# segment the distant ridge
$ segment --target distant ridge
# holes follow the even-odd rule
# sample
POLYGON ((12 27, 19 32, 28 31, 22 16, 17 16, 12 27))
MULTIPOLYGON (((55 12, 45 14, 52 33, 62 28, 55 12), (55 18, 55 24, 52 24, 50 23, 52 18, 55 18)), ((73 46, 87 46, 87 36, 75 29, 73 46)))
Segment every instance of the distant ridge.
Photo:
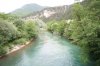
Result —
POLYGON ((32 13, 33 12, 40 11, 46 7, 44 7, 34 3, 30 3, 32 4, 27 4, 20 8, 15 10, 12 12, 10 13, 13 14, 14 14, 21 17, 25 16, 32 13))

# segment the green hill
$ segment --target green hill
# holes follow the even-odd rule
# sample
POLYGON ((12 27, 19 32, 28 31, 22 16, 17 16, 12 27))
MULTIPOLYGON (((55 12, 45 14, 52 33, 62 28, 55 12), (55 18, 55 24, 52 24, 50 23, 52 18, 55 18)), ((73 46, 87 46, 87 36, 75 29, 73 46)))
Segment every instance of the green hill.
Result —
POLYGON ((16 11, 11 12, 11 13, 21 17, 25 16, 33 12, 39 11, 43 9, 44 7, 37 4, 31 3, 33 4, 28 4, 23 6, 23 7, 20 8, 15 10, 16 11))

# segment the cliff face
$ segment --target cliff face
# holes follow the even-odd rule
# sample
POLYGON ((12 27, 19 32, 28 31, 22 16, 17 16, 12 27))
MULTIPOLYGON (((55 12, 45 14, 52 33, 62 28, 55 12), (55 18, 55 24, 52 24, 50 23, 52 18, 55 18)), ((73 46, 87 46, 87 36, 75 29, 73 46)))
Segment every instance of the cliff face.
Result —
POLYGON ((38 18, 41 19, 46 22, 46 21, 55 20, 67 19, 71 18, 71 6, 63 5, 65 6, 52 7, 44 8, 43 10, 36 12, 34 12, 24 17, 24 18, 29 19, 34 19, 38 18))

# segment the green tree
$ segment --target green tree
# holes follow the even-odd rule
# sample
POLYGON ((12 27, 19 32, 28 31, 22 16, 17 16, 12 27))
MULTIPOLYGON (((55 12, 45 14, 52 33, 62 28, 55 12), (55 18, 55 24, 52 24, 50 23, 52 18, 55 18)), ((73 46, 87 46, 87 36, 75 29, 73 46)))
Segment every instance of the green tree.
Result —
POLYGON ((19 32, 18 33, 17 29, 13 24, 2 20, 1 22, 0 20, 0 44, 4 44, 17 38, 18 38, 19 32))
POLYGON ((85 3, 81 5, 82 4, 77 4, 77 7, 75 3, 73 10, 74 8, 74 14, 72 14, 76 17, 74 17, 75 21, 72 23, 71 27, 72 33, 71 38, 73 38, 73 39, 78 45, 82 46, 82 47, 84 51, 85 52, 87 53, 89 57, 96 61, 98 66, 100 65, 99 62, 100 64, 100 56, 99 58, 100 54, 100 45, 99 47, 100 41, 100 22, 99 24, 100 20, 100 16, 99 18, 100 14, 100 6, 99 8, 100 3, 99 5, 100 1, 98 0, 87 0, 83 1, 85 3), (82 7, 79 7, 80 6, 82 7))
POLYGON ((37 33, 37 32, 36 28, 37 30, 35 23, 33 22, 35 21, 30 20, 26 21, 26 22, 24 26, 24 28, 26 35, 26 37, 30 39, 30 38, 34 37, 32 38, 36 37, 37 33))

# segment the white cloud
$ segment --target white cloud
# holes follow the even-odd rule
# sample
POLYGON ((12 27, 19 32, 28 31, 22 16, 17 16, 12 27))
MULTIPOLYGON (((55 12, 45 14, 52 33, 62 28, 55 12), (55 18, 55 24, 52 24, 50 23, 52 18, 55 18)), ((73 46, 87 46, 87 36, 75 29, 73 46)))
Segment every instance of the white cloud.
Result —
POLYGON ((64 5, 68 5, 74 3, 74 0, 0 0, 0 12, 6 12, 7 13, 12 11, 23 6, 23 5, 31 3, 36 3, 43 6, 55 6, 64 5))

